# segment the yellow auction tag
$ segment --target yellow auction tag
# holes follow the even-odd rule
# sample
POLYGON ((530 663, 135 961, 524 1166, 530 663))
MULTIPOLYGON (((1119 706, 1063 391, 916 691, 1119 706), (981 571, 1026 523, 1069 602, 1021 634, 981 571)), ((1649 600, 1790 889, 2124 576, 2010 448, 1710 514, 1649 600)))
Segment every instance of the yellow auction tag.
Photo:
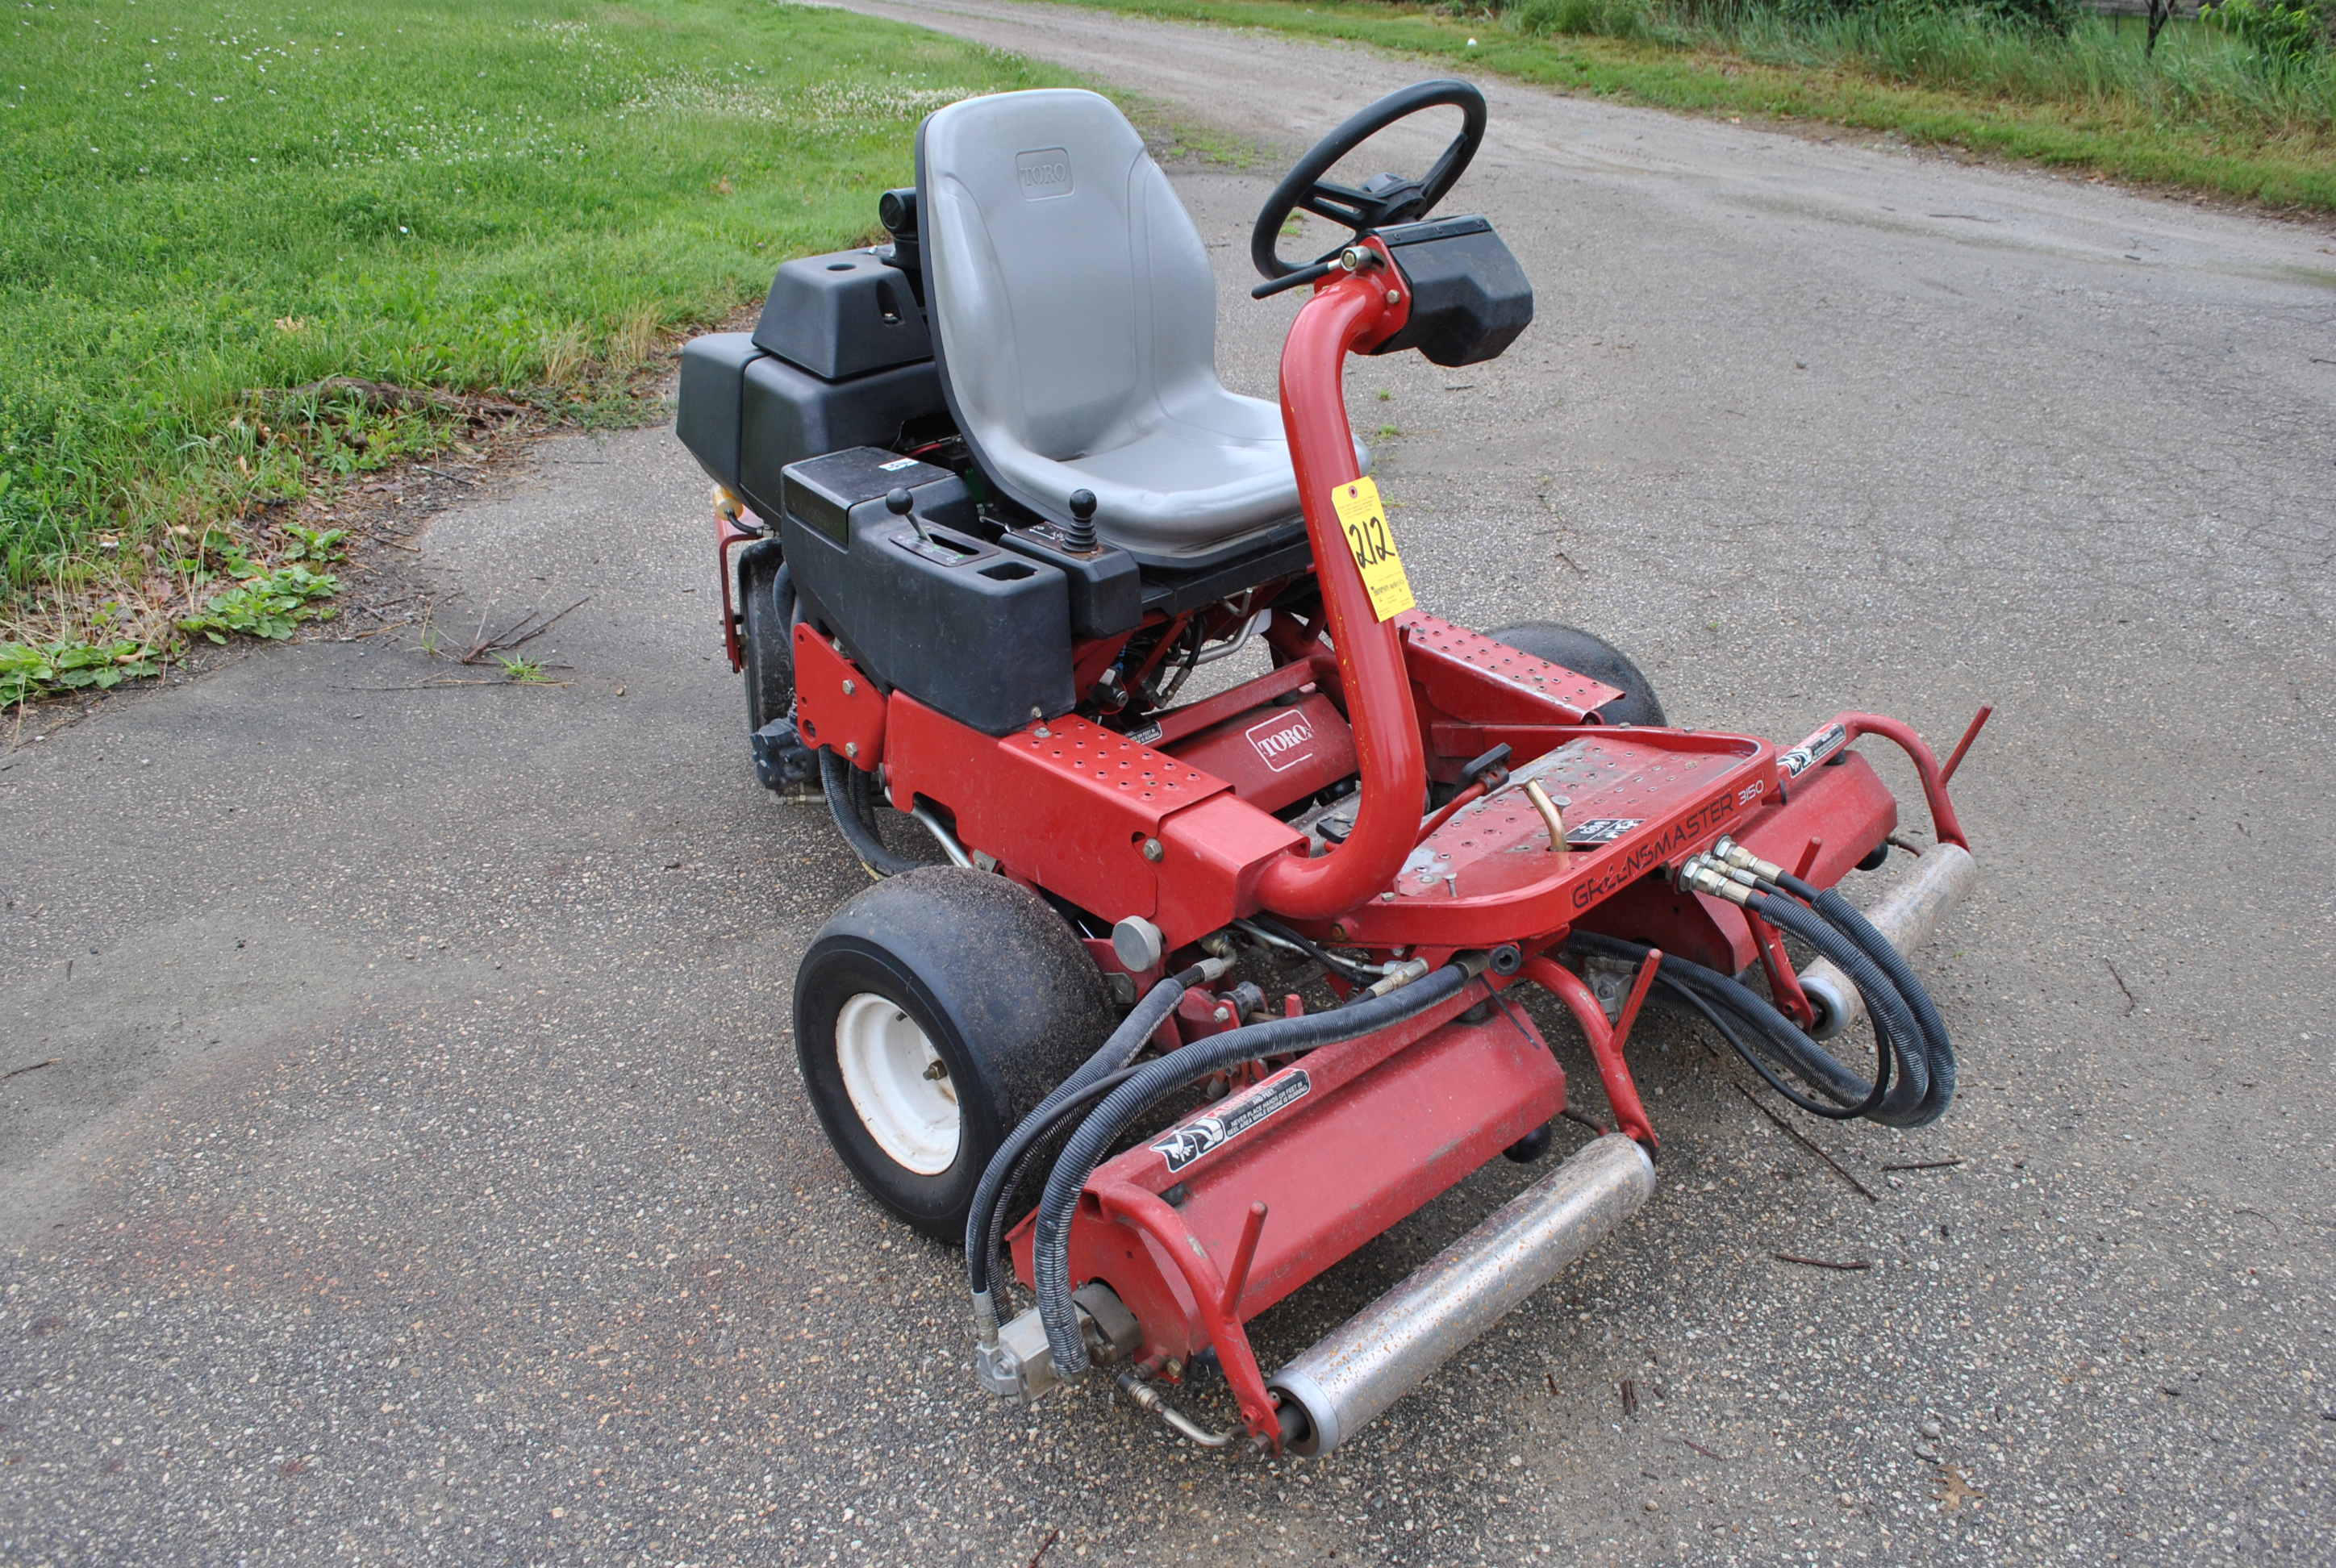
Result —
POLYGON ((1383 622, 1414 608, 1416 602, 1402 562, 1386 519, 1384 508, 1374 481, 1365 477, 1336 486, 1333 492, 1334 507, 1379 621, 1383 622))

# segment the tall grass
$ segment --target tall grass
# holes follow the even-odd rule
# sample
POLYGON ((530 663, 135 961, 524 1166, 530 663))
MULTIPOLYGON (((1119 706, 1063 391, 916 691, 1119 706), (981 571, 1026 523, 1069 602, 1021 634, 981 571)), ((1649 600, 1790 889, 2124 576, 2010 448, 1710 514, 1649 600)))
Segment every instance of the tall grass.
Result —
POLYGON ((1360 44, 1400 52, 1465 73, 1494 73, 1548 87, 1685 112, 1813 121, 2175 189, 2328 213, 2336 210, 2336 135, 2325 54, 2289 66, 2241 47, 2216 31, 2185 22, 2145 61, 2139 24, 2120 31, 2077 13, 2065 35, 2010 19, 2059 14, 2071 0, 1938 0, 1919 12, 1906 0, 1880 0, 1893 9, 1843 15, 1850 0, 1077 0, 1101 8, 1360 44), (1483 5, 1506 4, 1505 19, 1490 17, 1483 5))
POLYGON ((673 327, 717 318, 766 286, 778 258, 867 239, 878 190, 910 177, 912 131, 924 112, 957 97, 1057 80, 1010 57, 927 32, 819 7, 748 0, 45 0, 0 16, 0 637, 62 637, 93 601, 160 602, 195 581, 204 555, 183 538, 238 531, 267 502, 447 440, 455 433, 443 400, 385 411, 355 398, 286 397, 285 390, 337 375, 567 410, 618 395, 673 327))
POLYGON ((1883 81, 2159 122, 2195 122, 2266 137, 2322 137, 2336 128, 2336 58, 2324 49, 2298 59, 2263 53, 2193 21, 2172 24, 2153 54, 2145 54, 2142 25, 2121 26, 2088 10, 2061 13, 2056 27, 1984 7, 1907 0, 1844 6, 1776 4, 1769 0, 1523 0, 1507 12, 1511 24, 1526 35, 1587 35, 1640 41, 1687 50, 1722 50, 1761 64, 1806 69, 1854 66, 1883 81))

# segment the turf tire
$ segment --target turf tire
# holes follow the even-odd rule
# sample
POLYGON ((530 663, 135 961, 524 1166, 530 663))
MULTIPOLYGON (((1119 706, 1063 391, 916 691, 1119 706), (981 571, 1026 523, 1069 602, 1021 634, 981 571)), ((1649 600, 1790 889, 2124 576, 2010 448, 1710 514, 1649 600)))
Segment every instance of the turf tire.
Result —
POLYGON ((1105 978, 1064 920, 1035 894, 1001 877, 953 867, 931 867, 885 879, 857 895, 827 922, 806 952, 796 975, 793 1017, 799 1065, 814 1110, 840 1158, 871 1196, 907 1223, 934 1239, 961 1243, 972 1195, 988 1160, 1016 1124, 1105 1040, 1117 1019, 1105 978), (959 1115, 955 1157, 946 1169, 923 1174, 889 1154, 846 1085, 838 1022, 857 997, 884 998, 913 1022, 946 1069, 959 1115))

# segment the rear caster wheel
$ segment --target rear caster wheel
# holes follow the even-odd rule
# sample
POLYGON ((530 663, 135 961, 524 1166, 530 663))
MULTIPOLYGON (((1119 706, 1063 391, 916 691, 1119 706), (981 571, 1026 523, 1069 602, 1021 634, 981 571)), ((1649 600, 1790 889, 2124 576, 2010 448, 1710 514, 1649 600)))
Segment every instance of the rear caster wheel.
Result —
POLYGON ((1515 648, 1621 689, 1625 694, 1597 711, 1607 724, 1662 726, 1668 723, 1650 682, 1626 654, 1591 633, 1555 622, 1530 621, 1494 629, 1486 634, 1515 648))
POLYGON ((794 1025, 802 1076, 832 1147, 870 1194, 909 1224, 938 1240, 962 1241, 973 1192, 990 1157, 1017 1122, 1100 1046, 1116 1021, 1105 979, 1061 918, 1034 894, 1001 877, 938 866, 890 878, 864 891, 831 919, 804 955, 795 982, 794 1025))

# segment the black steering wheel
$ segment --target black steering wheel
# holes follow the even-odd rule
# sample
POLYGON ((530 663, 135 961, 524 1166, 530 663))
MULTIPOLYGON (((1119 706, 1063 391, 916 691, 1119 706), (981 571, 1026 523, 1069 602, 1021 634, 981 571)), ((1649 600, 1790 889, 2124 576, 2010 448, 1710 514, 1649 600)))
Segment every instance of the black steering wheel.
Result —
POLYGON ((1299 209, 1344 226, 1358 235, 1372 229, 1422 219, 1442 200, 1467 168, 1483 140, 1488 112, 1480 90, 1465 81, 1445 79, 1418 83, 1388 94, 1351 117, 1300 159, 1267 199, 1252 234, 1251 258, 1265 282, 1251 291, 1258 298, 1308 281, 1327 272, 1327 261, 1301 268, 1285 262, 1276 254, 1280 231, 1293 211, 1299 209), (1460 131, 1423 177, 1415 181, 1389 172, 1375 175, 1359 189, 1330 182, 1322 176, 1367 140, 1405 118, 1437 106, 1459 107, 1464 117, 1460 131))

